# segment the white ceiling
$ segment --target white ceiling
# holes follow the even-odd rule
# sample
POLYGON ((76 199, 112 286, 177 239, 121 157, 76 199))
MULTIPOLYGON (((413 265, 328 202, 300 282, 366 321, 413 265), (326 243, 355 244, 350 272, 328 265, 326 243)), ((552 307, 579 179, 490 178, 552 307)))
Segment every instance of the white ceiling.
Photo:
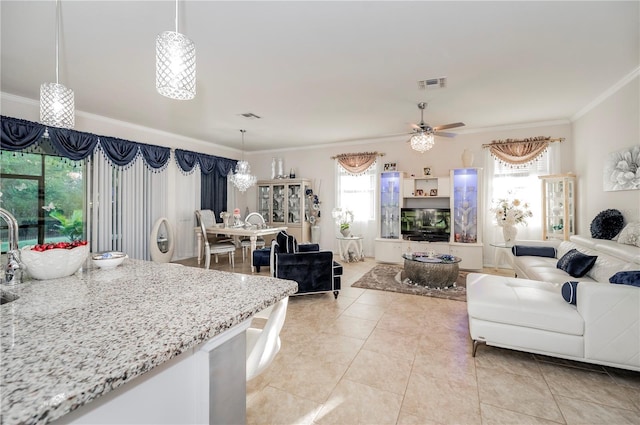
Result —
MULTIPOLYGON (((74 90, 76 110, 86 112, 240 149, 240 128, 247 129, 245 150, 256 151, 362 140, 410 131, 410 123, 419 121, 418 101, 429 102, 424 121, 434 126, 463 120, 466 130, 569 119, 639 66, 640 62, 639 1, 540 2, 365 2, 246 2, 180 1, 180 31, 195 41, 197 52, 197 96, 191 101, 169 100, 155 91, 155 37, 160 32, 174 29, 175 7, 173 1, 61 1, 62 24, 60 82, 74 90), (447 89, 419 91, 417 80, 448 76, 447 89), (249 111, 263 117, 259 120, 248 120, 238 115, 249 111)), ((55 81, 55 1, 1 1, 1 92, 38 100, 40 83, 55 81)))

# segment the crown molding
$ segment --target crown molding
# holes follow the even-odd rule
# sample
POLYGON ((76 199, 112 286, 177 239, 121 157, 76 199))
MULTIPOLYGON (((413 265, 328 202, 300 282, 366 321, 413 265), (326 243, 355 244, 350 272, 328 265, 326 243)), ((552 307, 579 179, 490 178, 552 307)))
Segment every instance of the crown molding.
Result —
POLYGON ((600 104, 615 93, 640 75, 640 66, 638 66, 627 75, 589 103, 570 118, 572 122, 577 120, 600 104))

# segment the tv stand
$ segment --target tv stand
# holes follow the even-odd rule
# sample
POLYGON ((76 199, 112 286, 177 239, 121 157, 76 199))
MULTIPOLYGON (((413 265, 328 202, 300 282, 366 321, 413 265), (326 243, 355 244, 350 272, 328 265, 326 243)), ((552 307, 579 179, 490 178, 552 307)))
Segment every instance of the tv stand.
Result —
POLYGON ((483 247, 482 243, 458 243, 445 241, 441 242, 433 242, 401 239, 390 239, 376 238, 375 243, 375 259, 377 262, 388 263, 403 264, 402 254, 409 252, 425 252, 432 249, 442 254, 451 254, 462 259, 459 265, 460 269, 477 271, 481 271, 483 267, 483 247))

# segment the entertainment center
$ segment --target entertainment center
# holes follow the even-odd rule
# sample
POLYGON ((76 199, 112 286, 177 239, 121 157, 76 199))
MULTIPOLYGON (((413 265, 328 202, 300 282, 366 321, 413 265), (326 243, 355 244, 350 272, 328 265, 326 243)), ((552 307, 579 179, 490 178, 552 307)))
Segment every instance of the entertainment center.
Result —
POLYGON ((375 258, 377 262, 394 263, 403 263, 402 254, 409 252, 434 250, 442 254, 450 254, 462 259, 459 265, 461 269, 472 270, 482 270, 483 264, 482 224, 482 201, 481 192, 482 170, 478 168, 451 169, 449 176, 440 177, 426 176, 421 178, 413 177, 399 171, 388 171, 380 174, 379 213, 379 236, 375 241, 375 258))

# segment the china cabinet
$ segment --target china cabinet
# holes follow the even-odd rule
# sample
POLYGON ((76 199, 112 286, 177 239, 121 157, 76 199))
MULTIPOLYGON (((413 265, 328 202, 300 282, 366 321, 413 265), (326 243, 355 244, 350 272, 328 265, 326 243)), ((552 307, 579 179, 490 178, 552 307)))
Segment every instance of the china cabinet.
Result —
POLYGON ((400 209, 402 206, 402 173, 395 171, 393 172, 383 172, 380 176, 380 231, 380 238, 385 239, 396 239, 400 238, 400 209))
POLYGON ((310 224, 305 213, 306 209, 306 199, 305 194, 306 190, 310 188, 310 181, 306 179, 276 179, 258 181, 257 185, 258 189, 257 212, 261 214, 268 226, 287 226, 287 233, 294 235, 299 242, 307 242, 311 240, 310 229, 310 224))
POLYGON ((543 240, 555 239, 564 240, 568 240, 570 236, 575 234, 575 194, 576 176, 573 174, 558 174, 554 175, 540 176, 542 187, 542 236, 543 240))

